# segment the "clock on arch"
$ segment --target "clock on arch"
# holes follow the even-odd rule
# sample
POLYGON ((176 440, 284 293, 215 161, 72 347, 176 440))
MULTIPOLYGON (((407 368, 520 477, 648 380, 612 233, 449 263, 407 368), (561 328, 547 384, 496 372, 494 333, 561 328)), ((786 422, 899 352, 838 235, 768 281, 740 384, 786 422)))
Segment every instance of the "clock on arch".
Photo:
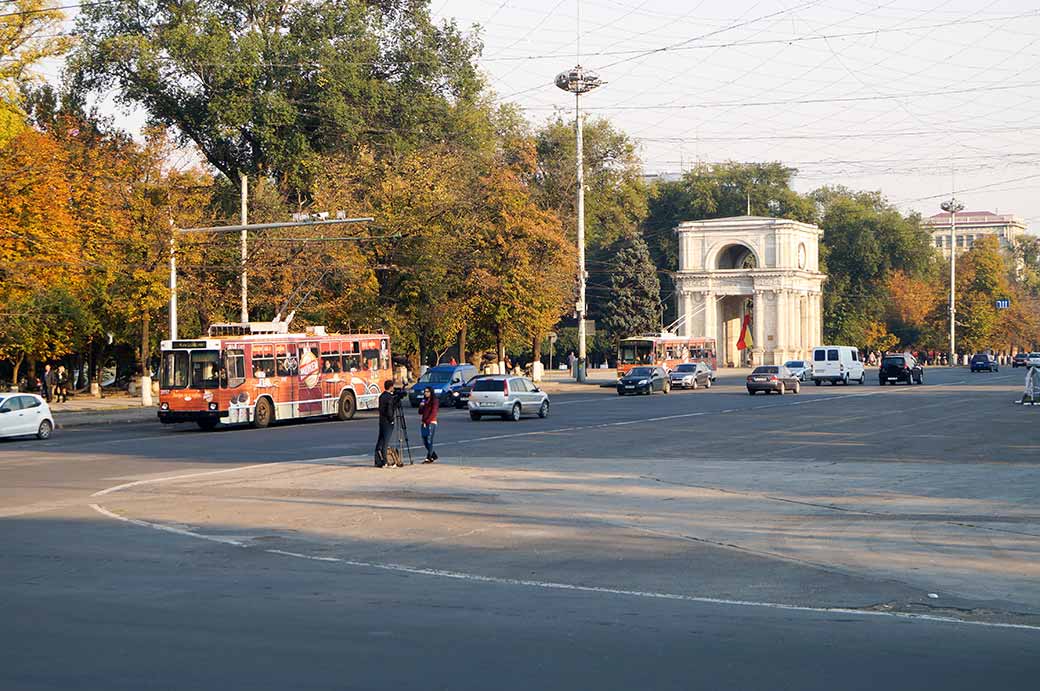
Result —
POLYGON ((806 248, 804 243, 800 243, 797 250, 797 265, 800 270, 804 270, 806 266, 807 260, 807 255, 806 248))

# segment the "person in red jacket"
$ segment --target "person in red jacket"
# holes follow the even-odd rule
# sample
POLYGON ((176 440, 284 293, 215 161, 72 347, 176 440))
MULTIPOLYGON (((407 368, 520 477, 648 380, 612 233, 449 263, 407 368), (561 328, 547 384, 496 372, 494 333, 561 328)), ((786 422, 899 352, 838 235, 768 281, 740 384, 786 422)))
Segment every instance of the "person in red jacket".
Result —
POLYGON ((439 457, 434 450, 434 438, 437 426, 437 416, 439 409, 439 400, 433 393, 432 388, 428 387, 423 390, 423 399, 419 405, 419 411, 421 418, 421 436, 427 452, 426 458, 422 463, 434 463, 439 457))

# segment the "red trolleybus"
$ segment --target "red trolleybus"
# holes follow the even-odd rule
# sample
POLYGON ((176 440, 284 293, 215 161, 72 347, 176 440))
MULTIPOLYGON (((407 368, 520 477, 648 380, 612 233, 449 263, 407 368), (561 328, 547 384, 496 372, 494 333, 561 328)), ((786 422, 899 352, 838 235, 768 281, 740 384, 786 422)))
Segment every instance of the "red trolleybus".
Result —
POLYGON ((619 342, 617 365, 618 377, 624 376, 634 367, 640 365, 651 365, 660 366, 670 371, 682 362, 707 362, 715 370, 717 366, 715 339, 698 337, 683 337, 667 335, 624 338, 619 342))
POLYGON ((326 334, 324 327, 312 327, 301 333, 288 333, 286 323, 212 325, 205 339, 162 341, 159 420, 164 423, 196 422, 200 428, 209 430, 220 424, 248 424, 264 428, 276 420, 332 415, 343 421, 353 417, 357 409, 374 409, 384 381, 392 378, 391 353, 387 334, 326 334))

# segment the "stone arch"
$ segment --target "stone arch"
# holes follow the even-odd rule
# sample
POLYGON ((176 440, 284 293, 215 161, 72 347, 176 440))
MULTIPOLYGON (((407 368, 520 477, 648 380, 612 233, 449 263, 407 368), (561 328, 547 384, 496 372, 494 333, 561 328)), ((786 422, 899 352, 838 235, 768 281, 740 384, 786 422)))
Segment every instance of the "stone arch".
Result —
POLYGON ((739 242, 728 242, 714 252, 708 266, 708 270, 727 270, 765 268, 754 248, 739 242))

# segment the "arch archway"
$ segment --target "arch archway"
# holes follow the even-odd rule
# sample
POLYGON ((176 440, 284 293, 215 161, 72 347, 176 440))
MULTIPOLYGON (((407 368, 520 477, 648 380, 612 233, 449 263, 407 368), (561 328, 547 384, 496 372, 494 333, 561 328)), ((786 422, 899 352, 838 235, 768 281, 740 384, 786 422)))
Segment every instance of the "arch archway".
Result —
POLYGON ((760 268, 761 264, 753 249, 741 243, 733 243, 723 247, 716 253, 713 268, 720 270, 751 269, 760 268))

